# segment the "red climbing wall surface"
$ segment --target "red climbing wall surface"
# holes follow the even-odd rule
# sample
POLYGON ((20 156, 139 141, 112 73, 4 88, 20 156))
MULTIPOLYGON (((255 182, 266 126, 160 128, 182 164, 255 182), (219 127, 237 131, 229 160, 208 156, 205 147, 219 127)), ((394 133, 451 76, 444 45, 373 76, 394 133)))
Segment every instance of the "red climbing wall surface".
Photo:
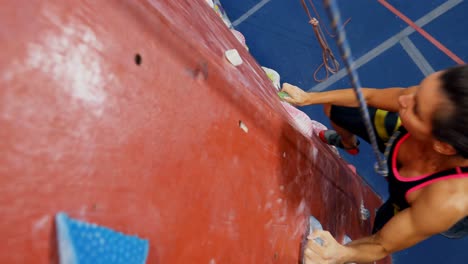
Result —
POLYGON ((76 218, 102 225, 151 240, 148 263, 297 263, 300 244, 309 214, 316 216, 337 238, 346 233, 353 239, 370 233, 372 219, 360 220, 359 208, 362 200, 371 213, 381 202, 358 176, 353 175, 342 162, 315 138, 307 139, 294 129, 269 82, 258 65, 203 0, 101 1, 18 0, 2 2, 0 13, 0 203, 1 263, 53 263, 58 262, 53 217, 61 210, 76 218), (235 68, 223 58, 224 51, 236 47, 245 62, 235 68), (240 121, 248 128, 240 129, 240 121))

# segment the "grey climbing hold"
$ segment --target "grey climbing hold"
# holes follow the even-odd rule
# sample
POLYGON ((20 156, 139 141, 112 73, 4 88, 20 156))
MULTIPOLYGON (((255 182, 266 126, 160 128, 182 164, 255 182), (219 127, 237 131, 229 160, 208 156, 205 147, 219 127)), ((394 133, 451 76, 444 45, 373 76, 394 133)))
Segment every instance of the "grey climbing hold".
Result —
POLYGON ((369 219, 370 217, 370 211, 365 207, 363 202, 361 202, 360 212, 361 216, 361 220, 365 221, 369 219))
POLYGON ((342 240, 341 244, 345 245, 353 241, 352 240, 348 235, 345 235, 342 240))

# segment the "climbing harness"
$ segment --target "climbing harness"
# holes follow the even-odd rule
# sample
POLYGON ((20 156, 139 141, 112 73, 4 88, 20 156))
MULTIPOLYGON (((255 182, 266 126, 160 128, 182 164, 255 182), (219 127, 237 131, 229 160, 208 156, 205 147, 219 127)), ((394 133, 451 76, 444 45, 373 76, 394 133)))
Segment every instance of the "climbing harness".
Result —
POLYGON ((324 4, 330 19, 332 23, 332 27, 338 36, 337 43, 351 81, 359 103, 360 112, 362 117, 375 155, 377 159, 376 172, 385 177, 388 175, 388 168, 385 160, 380 153, 377 143, 376 136, 372 127, 368 109, 361 89, 362 89, 356 69, 356 65, 353 61, 349 43, 346 38, 346 35, 341 21, 339 8, 336 0, 324 0, 324 4))

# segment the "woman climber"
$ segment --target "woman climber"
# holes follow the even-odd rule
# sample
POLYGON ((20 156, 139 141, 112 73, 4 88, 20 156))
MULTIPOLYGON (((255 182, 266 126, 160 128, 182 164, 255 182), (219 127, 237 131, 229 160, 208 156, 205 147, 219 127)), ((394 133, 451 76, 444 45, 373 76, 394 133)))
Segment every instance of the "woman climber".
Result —
MULTIPOLYGON (((396 88, 378 89, 366 88, 362 89, 377 137, 380 150, 387 153, 389 198, 379 209, 374 222, 373 235, 356 240, 346 245, 341 245, 326 231, 316 231, 310 236, 305 252, 306 263, 330 263, 370 262, 381 259, 392 253, 412 246, 436 234, 441 234, 451 238, 460 238, 468 235, 468 64, 433 73, 424 79, 419 85, 406 88, 396 88), (320 237, 324 242, 323 247, 313 241, 320 237)), ((359 104, 352 89, 348 89, 315 93, 307 93, 295 86, 284 83, 282 91, 290 95, 283 100, 296 105, 324 104, 325 112, 332 122, 334 130, 323 131, 319 136, 324 142, 344 149, 351 154, 357 154, 359 150, 359 141, 356 136, 368 141, 368 137, 357 107, 359 104)))

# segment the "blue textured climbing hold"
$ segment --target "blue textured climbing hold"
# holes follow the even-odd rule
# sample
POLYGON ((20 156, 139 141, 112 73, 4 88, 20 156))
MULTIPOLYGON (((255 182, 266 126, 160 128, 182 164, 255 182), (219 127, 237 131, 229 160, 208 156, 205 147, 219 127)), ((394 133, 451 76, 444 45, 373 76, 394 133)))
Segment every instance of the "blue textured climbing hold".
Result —
POLYGON ((69 217, 64 213, 58 213, 56 217, 57 235, 59 247, 59 256, 61 264, 121 264, 142 264, 146 262, 149 248, 149 244, 148 240, 141 239, 135 236, 126 235, 112 230, 108 228, 76 220, 69 217))

